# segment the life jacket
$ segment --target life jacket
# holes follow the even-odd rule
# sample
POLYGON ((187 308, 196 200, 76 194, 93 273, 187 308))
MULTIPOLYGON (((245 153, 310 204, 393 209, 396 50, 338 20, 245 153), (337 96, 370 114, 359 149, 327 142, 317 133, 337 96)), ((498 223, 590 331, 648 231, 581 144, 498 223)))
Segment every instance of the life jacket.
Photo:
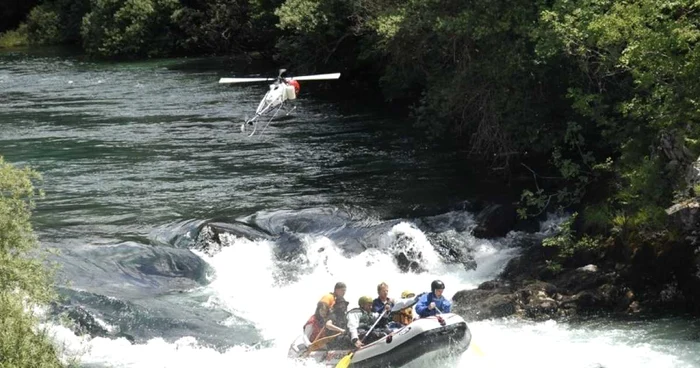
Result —
POLYGON ((312 315, 306 323, 303 328, 304 332, 306 330, 307 326, 312 325, 313 329, 312 328, 311 336, 307 336, 310 342, 313 342, 318 339, 324 337, 325 333, 324 324, 317 320, 316 315, 312 315))
POLYGON ((393 317, 392 319, 393 321, 405 326, 406 325, 410 324, 413 320, 413 309, 414 308, 410 307, 409 308, 405 308, 397 312, 393 313, 393 317))

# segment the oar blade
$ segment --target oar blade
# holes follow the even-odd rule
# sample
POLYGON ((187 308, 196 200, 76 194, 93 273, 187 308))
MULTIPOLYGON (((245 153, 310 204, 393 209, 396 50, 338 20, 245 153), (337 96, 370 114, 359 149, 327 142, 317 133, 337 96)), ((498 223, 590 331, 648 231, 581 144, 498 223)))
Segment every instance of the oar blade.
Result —
POLYGON ((347 368, 350 366, 353 354, 352 352, 344 357, 336 364, 335 368, 347 368))
POLYGON ((412 307, 417 303, 418 299, 418 298, 413 297, 415 298, 409 298, 397 300, 392 308, 391 312, 396 312, 406 308, 408 308, 412 307))
POLYGON ((220 78, 219 83, 239 83, 256 82, 260 82, 273 81, 276 79, 274 78, 220 78))

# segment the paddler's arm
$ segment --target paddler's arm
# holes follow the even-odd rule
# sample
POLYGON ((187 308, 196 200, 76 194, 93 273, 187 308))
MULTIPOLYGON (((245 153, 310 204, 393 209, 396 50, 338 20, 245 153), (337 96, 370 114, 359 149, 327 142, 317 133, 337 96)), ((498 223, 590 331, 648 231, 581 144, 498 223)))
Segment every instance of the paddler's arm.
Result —
POLYGON ((326 329, 333 331, 342 333, 346 331, 345 330, 341 328, 334 325, 332 320, 330 320, 325 323, 326 329))
POLYGON ((419 317, 425 317, 429 316, 429 309, 428 294, 421 296, 419 300, 416 305, 415 310, 419 317))

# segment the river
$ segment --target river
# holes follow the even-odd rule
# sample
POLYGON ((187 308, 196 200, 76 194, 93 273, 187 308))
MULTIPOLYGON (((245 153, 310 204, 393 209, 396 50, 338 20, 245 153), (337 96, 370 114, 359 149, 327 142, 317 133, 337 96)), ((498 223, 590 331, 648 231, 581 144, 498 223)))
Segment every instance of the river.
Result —
MULTIPOLYGON (((477 197, 491 185, 472 173, 460 157, 419 142, 409 122, 377 107, 341 98, 334 93, 332 82, 303 82, 294 113, 271 124, 262 136, 247 137, 238 130, 242 119, 253 112, 267 87, 263 85, 218 85, 218 78, 269 72, 265 68, 219 59, 175 59, 134 62, 91 62, 68 52, 0 51, 0 155, 17 166, 28 165, 42 173, 45 198, 39 201, 33 219, 41 246, 57 250, 57 283, 62 305, 85 309, 109 334, 101 336, 78 335, 51 317, 44 321, 63 359, 85 367, 177 367, 300 366, 306 364, 287 360, 285 351, 312 312, 318 298, 340 280, 347 283, 350 302, 365 294, 375 296, 378 282, 388 282, 392 296, 406 289, 423 292, 436 277, 446 282, 446 296, 495 277, 518 252, 523 233, 514 232, 499 240, 475 239, 469 232, 475 217, 459 203, 477 197), (213 256, 193 249, 199 227, 207 221, 251 224, 271 234, 292 234, 297 251, 292 257, 281 254, 285 240, 223 236, 224 248, 213 256), (456 243, 473 254, 476 270, 446 260, 433 244, 435 239, 456 243), (424 272, 401 273, 392 252, 397 246, 421 252, 424 272)), ((669 318, 639 321, 604 319, 575 323, 529 322, 510 319, 470 322, 474 345, 461 356, 435 362, 418 360, 411 366, 452 367, 700 367, 700 325, 695 319, 669 318)), ((547 235, 560 218, 542 223, 540 236, 547 235)))

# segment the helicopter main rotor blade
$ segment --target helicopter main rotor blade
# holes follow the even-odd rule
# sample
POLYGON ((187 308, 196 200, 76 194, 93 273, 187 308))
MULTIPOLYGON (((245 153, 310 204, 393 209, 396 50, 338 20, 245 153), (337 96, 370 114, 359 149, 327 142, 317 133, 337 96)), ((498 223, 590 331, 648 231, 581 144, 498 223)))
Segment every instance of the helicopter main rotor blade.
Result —
POLYGON ((261 82, 274 81, 277 79, 275 78, 221 78, 218 83, 238 83, 257 82, 261 82))
POLYGON ((320 80, 337 79, 339 78, 341 73, 332 73, 330 74, 322 74, 314 75, 302 76, 298 76, 290 78, 286 78, 287 81, 294 80, 302 81, 309 80, 320 80))

